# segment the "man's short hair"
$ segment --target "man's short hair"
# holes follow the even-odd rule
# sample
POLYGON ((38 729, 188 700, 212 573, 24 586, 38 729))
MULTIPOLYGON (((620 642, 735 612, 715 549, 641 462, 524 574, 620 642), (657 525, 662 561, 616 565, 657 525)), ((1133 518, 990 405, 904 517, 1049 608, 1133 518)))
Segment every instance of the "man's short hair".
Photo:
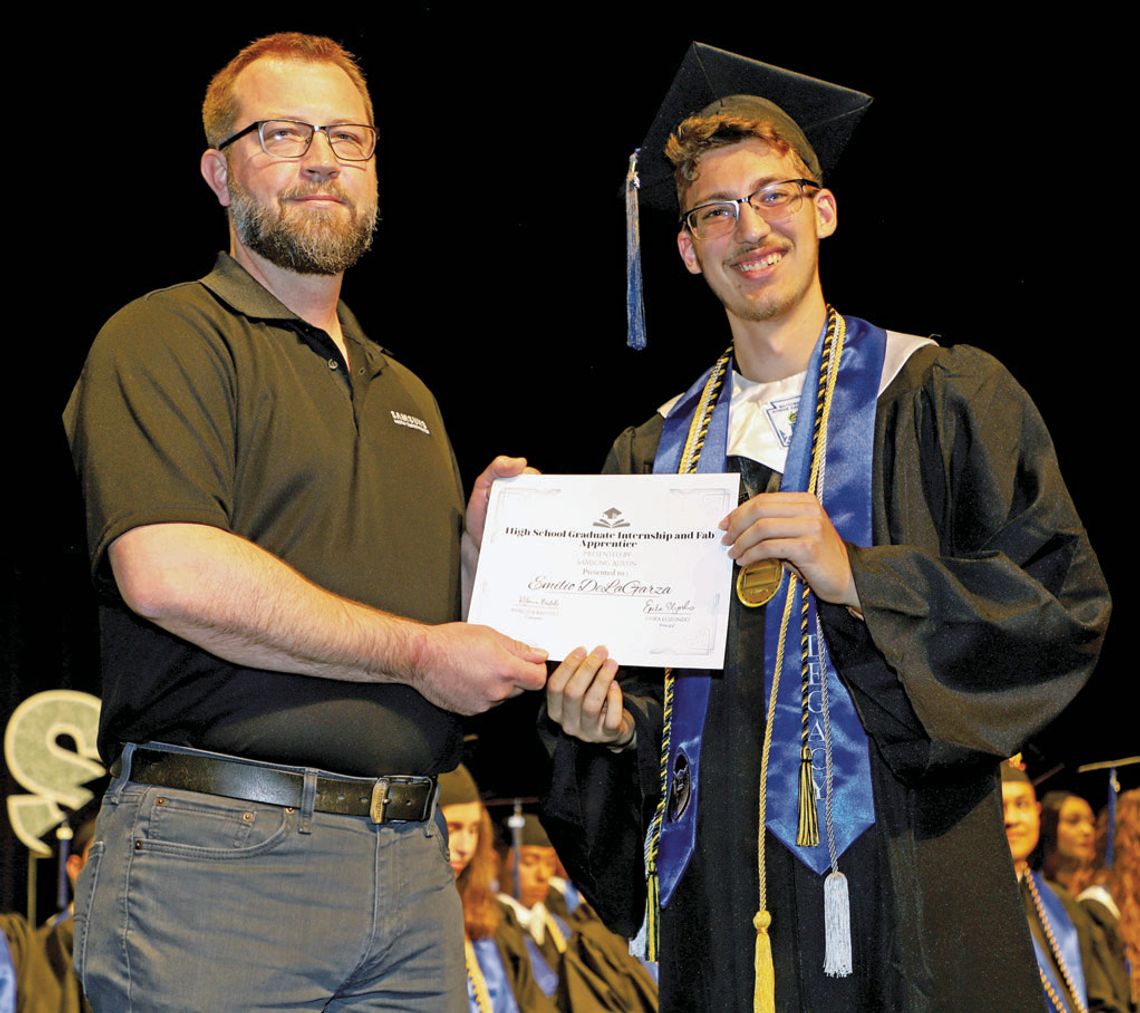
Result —
MULTIPOLYGON (((733 113, 699 113, 683 120, 669 136, 664 151, 666 157, 673 166, 679 206, 684 210, 684 196, 689 186, 699 176, 699 160, 711 151, 752 139, 762 140, 782 155, 791 153, 802 176, 822 184, 822 172, 811 169, 805 156, 798 151, 792 140, 783 136, 777 125, 765 120, 759 120, 733 113)), ((811 161, 819 162, 811 151, 811 161)))
POLYGON ((211 81, 208 87, 202 109, 203 124, 208 144, 215 147, 239 128, 234 122, 237 109, 237 98, 233 87, 240 72, 258 59, 271 58, 307 63, 327 63, 340 67, 349 77, 363 98, 369 123, 374 124, 373 106, 362 71, 355 57, 337 42, 327 37, 291 32, 274 34, 255 40, 240 51, 211 81))

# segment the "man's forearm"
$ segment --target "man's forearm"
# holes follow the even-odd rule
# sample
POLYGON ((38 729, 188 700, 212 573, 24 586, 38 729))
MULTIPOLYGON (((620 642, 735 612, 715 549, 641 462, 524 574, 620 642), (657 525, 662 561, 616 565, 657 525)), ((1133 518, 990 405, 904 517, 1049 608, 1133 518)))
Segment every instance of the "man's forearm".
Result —
POLYGON ((462 713, 477 713, 526 689, 540 689, 545 682, 544 654, 487 628, 459 623, 430 626, 384 612, 326 591, 260 547, 221 529, 195 524, 157 524, 132 529, 112 543, 109 552, 115 579, 126 604, 135 612, 173 634, 232 663, 245 666, 330 679, 363 682, 400 682, 411 686, 436 705, 462 713))
POLYGON ((414 681, 425 626, 336 595, 313 583, 278 558, 242 538, 211 526, 191 524, 159 524, 132 529, 110 545, 110 560, 121 595, 131 609, 162 628, 234 664, 350 681, 414 681))

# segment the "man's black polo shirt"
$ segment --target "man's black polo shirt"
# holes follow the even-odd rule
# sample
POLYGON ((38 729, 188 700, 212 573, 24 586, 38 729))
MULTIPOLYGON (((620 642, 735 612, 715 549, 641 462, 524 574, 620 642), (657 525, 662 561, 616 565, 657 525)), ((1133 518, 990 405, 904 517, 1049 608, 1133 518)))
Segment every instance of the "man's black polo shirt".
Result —
POLYGON ((117 593, 105 552, 112 541, 132 527, 165 521, 212 525, 252 541, 331 592, 430 624, 455 620, 459 609, 459 543, 463 520, 462 487, 435 399, 418 379, 366 338, 343 303, 338 310, 351 361, 346 365, 328 335, 293 314, 224 253, 207 278, 151 293, 122 309, 99 333, 64 416, 87 506, 89 543, 101 606, 104 690, 99 750, 110 761, 123 741, 163 740, 281 763, 317 766, 350 774, 429 773, 454 766, 460 741, 458 720, 404 685, 352 683, 238 667, 167 633, 128 610, 117 593))

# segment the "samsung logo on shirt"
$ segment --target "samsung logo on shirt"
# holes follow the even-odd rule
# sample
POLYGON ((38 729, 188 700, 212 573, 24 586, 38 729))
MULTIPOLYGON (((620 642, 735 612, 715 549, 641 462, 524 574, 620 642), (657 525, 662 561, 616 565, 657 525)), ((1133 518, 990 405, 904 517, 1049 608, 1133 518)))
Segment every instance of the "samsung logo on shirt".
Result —
POLYGON ((389 410, 395 424, 419 431, 430 436, 430 431, 426 423, 420 418, 401 412, 394 410, 389 410))

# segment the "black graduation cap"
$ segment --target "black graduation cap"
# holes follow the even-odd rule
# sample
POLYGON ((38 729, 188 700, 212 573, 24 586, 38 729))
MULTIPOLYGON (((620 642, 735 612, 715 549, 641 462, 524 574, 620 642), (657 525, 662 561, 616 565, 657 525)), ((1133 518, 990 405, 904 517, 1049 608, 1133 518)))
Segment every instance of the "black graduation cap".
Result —
POLYGON ((830 173, 872 98, 864 93, 696 42, 691 44, 640 148, 631 157, 627 188, 627 221, 629 268, 628 304, 631 346, 644 346, 637 218, 639 200, 662 211, 677 212, 673 167, 663 153, 669 134, 689 115, 723 112, 771 122, 817 176, 830 173))

